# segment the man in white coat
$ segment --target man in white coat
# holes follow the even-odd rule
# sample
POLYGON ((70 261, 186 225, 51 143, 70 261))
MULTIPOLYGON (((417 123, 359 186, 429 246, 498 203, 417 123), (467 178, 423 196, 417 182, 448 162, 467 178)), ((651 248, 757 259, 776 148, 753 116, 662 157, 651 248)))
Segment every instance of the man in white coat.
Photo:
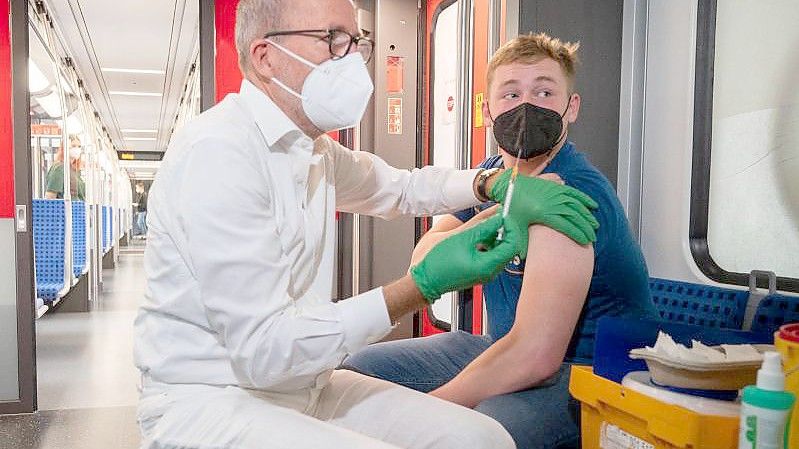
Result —
MULTIPOLYGON (((390 219, 402 215, 430 215, 455 211, 480 203, 494 180, 479 170, 459 171, 432 167, 411 171, 395 169, 368 152, 351 152, 325 135, 327 131, 353 126, 359 122, 373 89, 364 61, 371 56, 372 43, 359 35, 352 3, 348 0, 241 0, 237 12, 236 38, 244 80, 239 94, 232 94, 175 134, 150 193, 146 258, 147 294, 135 323, 135 361, 143 376, 138 418, 145 448, 319 448, 324 447, 513 448, 513 441, 499 424, 476 411, 409 389, 348 371, 334 371, 344 357, 385 336, 397 318, 428 305, 444 292, 486 281, 524 246, 525 233, 508 221, 503 241, 493 239, 502 220, 490 220, 440 243, 410 274, 390 284, 337 303, 331 302, 336 209, 390 219)), ((573 192, 560 185, 564 192, 554 197, 521 192, 539 205, 528 221, 542 223, 559 214, 573 215, 588 224, 584 203, 574 202, 572 212, 555 212, 573 192)))

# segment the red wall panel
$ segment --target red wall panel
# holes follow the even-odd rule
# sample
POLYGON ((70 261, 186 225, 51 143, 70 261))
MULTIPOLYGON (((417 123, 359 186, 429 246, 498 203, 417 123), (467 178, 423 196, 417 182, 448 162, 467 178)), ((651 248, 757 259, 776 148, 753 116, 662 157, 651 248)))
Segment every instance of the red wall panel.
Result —
POLYGON ((235 17, 238 0, 215 0, 215 21, 216 41, 215 72, 216 102, 220 101, 229 93, 239 91, 242 78, 238 64, 238 56, 235 41, 235 17))
POLYGON ((12 78, 10 22, 10 0, 0 0, 0 218, 14 218, 14 212, 15 197, 14 186, 13 131, 12 112, 12 78))

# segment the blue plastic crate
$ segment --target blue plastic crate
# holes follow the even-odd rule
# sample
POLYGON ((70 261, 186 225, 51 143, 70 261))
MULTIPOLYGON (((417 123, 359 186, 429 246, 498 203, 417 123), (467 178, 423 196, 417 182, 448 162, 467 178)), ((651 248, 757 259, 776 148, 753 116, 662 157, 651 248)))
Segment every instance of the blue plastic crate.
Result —
POLYGON ((618 383, 628 373, 634 371, 647 371, 646 362, 629 358, 629 350, 655 344, 659 330, 668 333, 677 342, 689 346, 693 338, 708 345, 733 344, 773 344, 773 336, 769 334, 729 329, 723 329, 669 322, 615 317, 604 317, 598 320, 594 356, 594 373, 618 383))
POLYGON ((743 319, 749 294, 745 291, 735 290, 650 277, 650 289, 654 305, 661 319, 665 321, 694 325, 710 328, 719 328, 740 329, 743 323, 743 319))

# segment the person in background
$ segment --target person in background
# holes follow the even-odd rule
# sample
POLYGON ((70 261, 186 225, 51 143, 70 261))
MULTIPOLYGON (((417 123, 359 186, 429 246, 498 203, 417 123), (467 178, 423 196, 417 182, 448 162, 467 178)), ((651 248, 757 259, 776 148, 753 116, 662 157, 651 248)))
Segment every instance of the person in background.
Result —
POLYGON ((136 212, 135 222, 137 229, 137 234, 143 238, 147 233, 147 225, 146 221, 148 196, 143 183, 137 182, 135 186, 136 195, 134 199, 134 204, 136 212))
MULTIPOLYGON (((72 200, 85 201, 85 184, 80 174, 81 166, 81 141, 77 135, 69 135, 68 157, 70 161, 70 191, 72 200)), ((56 152, 55 161, 46 174, 46 184, 45 199, 64 199, 64 151, 63 146, 56 152)))
MULTIPOLYGON (((546 449, 576 446, 579 435, 568 390, 571 364, 592 364, 596 322, 603 316, 645 317, 653 315, 645 261, 612 185, 567 138, 568 126, 577 120, 581 100, 574 87, 577 44, 566 43, 542 33, 517 37, 499 49, 488 66, 488 100, 482 109, 500 148, 499 155, 488 158, 480 166, 488 170, 513 167, 519 157, 519 172, 531 176, 559 176, 565 183, 592 197, 599 205, 596 214, 599 224, 596 243, 582 246, 549 226, 530 226, 527 256, 512 260, 497 277, 483 285, 488 322, 486 337, 457 331, 422 338, 381 343, 369 347, 345 360, 343 368, 394 382, 479 411, 496 419, 509 431, 519 449, 546 449)), ((414 261, 423 257, 439 241, 495 214, 498 207, 490 202, 442 217, 420 241, 413 254, 414 261)), ((509 215, 525 208, 530 199, 518 194, 519 186, 546 181, 519 176, 509 215)), ((503 198, 508 185, 507 171, 495 185, 492 198, 503 198)))

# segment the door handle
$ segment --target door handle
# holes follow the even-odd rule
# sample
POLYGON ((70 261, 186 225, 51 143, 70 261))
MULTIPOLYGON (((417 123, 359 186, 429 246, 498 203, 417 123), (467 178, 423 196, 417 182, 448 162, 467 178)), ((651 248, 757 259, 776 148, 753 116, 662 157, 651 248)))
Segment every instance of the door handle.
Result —
POLYGON ((16 218, 16 232, 21 233, 27 232, 28 227, 27 226, 27 205, 16 205, 15 220, 16 218))

